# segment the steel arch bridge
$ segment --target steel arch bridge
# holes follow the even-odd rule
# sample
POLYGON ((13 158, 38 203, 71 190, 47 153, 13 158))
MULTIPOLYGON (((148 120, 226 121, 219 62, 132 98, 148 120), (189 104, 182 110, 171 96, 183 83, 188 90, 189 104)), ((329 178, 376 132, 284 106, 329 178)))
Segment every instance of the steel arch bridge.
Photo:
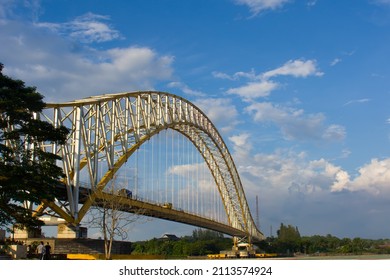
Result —
POLYGON ((240 178, 232 158, 221 136, 213 124, 201 110, 186 99, 169 93, 152 91, 142 91, 100 95, 65 103, 47 104, 46 108, 39 117, 48 121, 56 127, 63 125, 71 129, 66 145, 42 144, 42 148, 62 157, 61 165, 65 174, 66 198, 63 202, 57 200, 53 202, 43 201, 37 209, 37 213, 42 213, 47 207, 69 223, 76 225, 80 223, 92 205, 105 195, 104 189, 118 171, 137 149, 155 135, 164 130, 171 129, 185 136, 196 148, 203 158, 215 182, 227 216, 227 225, 208 221, 207 217, 196 217, 183 213, 176 214, 179 218, 172 218, 175 214, 173 209, 166 209, 155 207, 129 199, 128 204, 141 208, 147 207, 150 215, 218 230, 222 232, 237 236, 245 236, 259 240, 264 239, 264 235, 257 229, 251 214, 240 178), (88 198, 80 204, 82 194, 84 189, 81 180, 81 171, 87 174, 88 198), (98 177, 98 171, 105 164, 105 174, 98 177))

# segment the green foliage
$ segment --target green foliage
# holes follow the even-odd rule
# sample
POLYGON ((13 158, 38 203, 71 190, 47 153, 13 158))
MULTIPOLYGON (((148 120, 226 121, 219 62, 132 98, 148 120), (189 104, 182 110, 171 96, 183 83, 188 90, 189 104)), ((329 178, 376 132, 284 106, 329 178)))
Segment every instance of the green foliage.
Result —
POLYGON ((278 237, 280 241, 289 242, 296 241, 300 239, 300 234, 298 228, 291 225, 285 226, 282 222, 280 228, 277 232, 278 237))
POLYGON ((194 240, 217 240, 221 238, 223 238, 223 234, 215 231, 210 230, 206 230, 199 228, 194 230, 193 229, 192 238, 194 240))
POLYGON ((38 205, 42 199, 50 200, 54 199, 55 186, 63 175, 62 170, 55 163, 61 158, 40 149, 39 143, 44 142, 61 144, 65 142, 66 136, 69 131, 66 127, 54 128, 50 123, 36 119, 35 114, 41 112, 45 105, 42 95, 33 87, 26 87, 23 81, 10 78, 2 73, 3 66, 0 62, 0 226, 8 228, 13 224, 33 229, 43 224, 31 215, 30 210, 23 207, 23 201, 29 201, 38 205))
POLYGON ((286 226, 282 224, 280 228, 277 232, 277 237, 269 237, 265 240, 257 244, 261 250, 270 253, 289 254, 298 253, 314 255, 320 254, 331 255, 339 254, 344 255, 349 254, 354 255, 370 253, 373 254, 390 254, 390 240, 374 240, 358 238, 351 239, 349 238, 339 238, 329 234, 325 236, 318 235, 301 237, 298 228, 290 225, 286 226))
POLYGON ((301 244, 301 237, 298 228, 291 225, 285 226, 282 222, 280 228, 277 232, 277 238, 272 240, 272 245, 269 246, 269 250, 271 250, 274 252, 279 253, 290 254, 299 251, 301 244))
POLYGON ((201 256, 218 253, 222 250, 230 249, 232 245, 232 239, 223 237, 223 234, 215 232, 210 230, 196 229, 191 236, 184 237, 177 241, 158 239, 154 239, 147 241, 134 243, 133 246, 132 254, 158 255, 179 257, 184 256, 201 256))
MULTIPOLYGON (((301 237, 298 228, 290 225, 286 226, 282 224, 277 237, 269 237, 262 241, 255 244, 260 248, 260 251, 268 253, 277 253, 281 255, 291 255, 294 253, 298 253, 314 255, 321 254, 338 255, 371 253, 374 254, 390 254, 390 240, 373 240, 357 238, 352 239, 348 238, 341 239, 331 235, 322 236, 318 235, 301 237)), ((191 236, 184 237, 176 241, 159 239, 154 239, 147 241, 133 243, 132 254, 156 255, 176 257, 199 256, 204 256, 208 254, 216 254, 223 250, 230 250, 232 246, 232 237, 225 238, 222 234, 212 231, 200 229, 196 229, 191 236)))

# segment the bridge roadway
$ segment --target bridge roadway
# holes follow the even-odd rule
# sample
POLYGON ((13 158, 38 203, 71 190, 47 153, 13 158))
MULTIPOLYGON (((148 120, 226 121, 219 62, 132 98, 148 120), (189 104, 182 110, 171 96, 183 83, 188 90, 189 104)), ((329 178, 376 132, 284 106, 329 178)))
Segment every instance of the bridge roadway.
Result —
MULTIPOLYGON (((155 204, 141 200, 105 192, 95 193, 97 198, 95 202, 95 206, 101 206, 105 204, 110 204, 109 201, 115 201, 115 203, 121 211, 132 213, 137 213, 146 216, 157 218, 205 228, 226 234, 232 236, 244 237, 249 235, 245 232, 234 228, 226 224, 185 212, 182 210, 178 210, 173 207, 169 208, 163 205, 155 204)), ((84 203, 88 198, 91 192, 90 188, 80 187, 79 203, 84 203)), ((66 195, 66 187, 62 184, 58 189, 57 199, 65 199, 66 195)))

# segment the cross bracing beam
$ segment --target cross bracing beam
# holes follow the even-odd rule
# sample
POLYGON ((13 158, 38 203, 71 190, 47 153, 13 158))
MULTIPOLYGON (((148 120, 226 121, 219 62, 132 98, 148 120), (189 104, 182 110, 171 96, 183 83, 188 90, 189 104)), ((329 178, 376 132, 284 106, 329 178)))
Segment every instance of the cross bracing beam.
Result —
MULTIPOLYGON (((192 142, 204 159, 214 179, 223 203, 228 219, 228 225, 239 232, 245 232, 248 236, 258 239, 264 239, 263 235, 257 228, 251 215, 240 178, 232 158, 221 136, 213 124, 201 110, 186 99, 169 93, 149 91, 99 95, 64 103, 49 104, 40 116, 51 122, 56 126, 63 125, 71 129, 69 136, 65 145, 42 144, 42 148, 62 156, 61 165, 66 176, 64 182, 66 186, 68 203, 63 204, 53 202, 45 204, 67 221, 78 224, 103 192, 105 187, 131 155, 144 143, 152 137, 165 129, 172 129, 184 135, 192 142), (91 190, 89 197, 79 208, 80 176, 82 170, 88 174, 86 179, 91 190), (105 169, 105 174, 98 176, 98 170, 105 169)), ((39 209, 44 209, 43 204, 39 209)))

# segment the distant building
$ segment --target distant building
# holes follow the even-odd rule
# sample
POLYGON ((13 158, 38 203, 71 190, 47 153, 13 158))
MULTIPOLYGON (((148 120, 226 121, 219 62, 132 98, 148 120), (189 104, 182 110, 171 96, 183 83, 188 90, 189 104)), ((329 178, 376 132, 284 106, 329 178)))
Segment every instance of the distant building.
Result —
POLYGON ((175 235, 173 234, 164 234, 160 239, 168 241, 176 241, 180 239, 175 235))

